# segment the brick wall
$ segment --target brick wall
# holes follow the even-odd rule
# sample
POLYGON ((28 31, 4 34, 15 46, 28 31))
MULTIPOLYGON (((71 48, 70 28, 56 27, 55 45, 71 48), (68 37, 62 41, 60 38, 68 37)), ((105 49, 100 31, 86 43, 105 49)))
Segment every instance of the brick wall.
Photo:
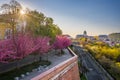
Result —
POLYGON ((61 63, 56 66, 41 74, 31 79, 32 80, 80 80, 79 76, 79 72, 77 60, 77 56, 73 53, 72 52, 73 56, 73 57, 61 63))

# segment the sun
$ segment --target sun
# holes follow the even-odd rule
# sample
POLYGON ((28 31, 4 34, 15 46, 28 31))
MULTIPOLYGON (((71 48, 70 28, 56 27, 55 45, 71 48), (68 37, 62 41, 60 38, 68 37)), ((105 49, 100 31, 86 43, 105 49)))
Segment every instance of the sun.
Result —
POLYGON ((20 14, 24 15, 26 13, 24 12, 26 11, 22 10, 21 9, 20 14))

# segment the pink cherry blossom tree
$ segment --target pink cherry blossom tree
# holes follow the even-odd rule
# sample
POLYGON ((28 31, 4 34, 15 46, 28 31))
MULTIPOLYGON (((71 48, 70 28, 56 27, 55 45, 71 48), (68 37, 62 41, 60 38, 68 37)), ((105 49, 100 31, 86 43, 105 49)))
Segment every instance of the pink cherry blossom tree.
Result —
POLYGON ((15 59, 15 55, 14 57, 15 51, 13 49, 13 45, 11 40, 9 39, 7 40, 1 40, 0 43, 0 62, 5 63, 6 63, 15 59))
POLYGON ((35 47, 34 45, 35 53, 36 53, 40 55, 40 61, 41 59, 41 55, 45 54, 46 53, 51 49, 51 45, 49 44, 50 40, 50 38, 46 37, 37 37, 34 39, 34 43, 35 47))
POLYGON ((55 49, 61 50, 60 51, 61 54, 62 49, 67 48, 70 44, 71 46, 71 42, 70 39, 69 39, 65 36, 57 36, 55 41, 53 45, 55 49))
POLYGON ((16 53, 15 56, 20 59, 21 59, 25 57, 33 52, 34 52, 35 48, 34 50, 34 46, 33 37, 29 34, 18 34, 17 38, 16 36, 15 39, 15 43, 14 41, 15 45, 13 45, 17 48, 15 49, 16 53))
POLYGON ((44 54, 42 53, 47 53, 51 48, 51 46, 49 44, 50 38, 46 37, 34 37, 29 34, 18 34, 18 35, 14 37, 14 41, 11 37, 11 39, 3 40, 0 41, 0 62, 6 63, 11 61, 18 60, 22 59, 32 53, 36 53, 40 55, 44 54))
POLYGON ((18 36, 15 36, 14 42, 13 39, 9 39, 0 41, 0 62, 5 62, 3 63, 11 61, 18 59, 21 59, 25 57, 31 53, 35 50, 34 47, 33 39, 30 35, 26 34, 25 35, 21 34, 18 34, 18 36))

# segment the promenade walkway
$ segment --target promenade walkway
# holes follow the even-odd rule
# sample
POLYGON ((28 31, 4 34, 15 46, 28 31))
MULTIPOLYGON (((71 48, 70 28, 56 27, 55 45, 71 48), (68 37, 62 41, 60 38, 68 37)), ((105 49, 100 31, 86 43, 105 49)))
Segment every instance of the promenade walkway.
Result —
POLYGON ((56 51, 51 51, 48 55, 44 55, 43 58, 44 59, 48 58, 48 60, 52 62, 52 64, 48 66, 40 66, 36 69, 32 70, 34 71, 32 72, 26 76, 24 76, 19 80, 29 80, 34 77, 41 74, 42 73, 53 67, 66 60, 72 57, 72 56, 67 49, 62 50, 66 53, 63 55, 59 55, 61 56, 56 55, 56 51))

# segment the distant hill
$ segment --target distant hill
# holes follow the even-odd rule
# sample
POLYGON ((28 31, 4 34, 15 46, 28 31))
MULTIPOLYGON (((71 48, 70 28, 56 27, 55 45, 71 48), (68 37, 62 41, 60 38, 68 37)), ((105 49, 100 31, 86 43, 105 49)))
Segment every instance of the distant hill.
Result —
POLYGON ((120 33, 112 33, 108 35, 111 40, 114 41, 120 41, 120 33))

